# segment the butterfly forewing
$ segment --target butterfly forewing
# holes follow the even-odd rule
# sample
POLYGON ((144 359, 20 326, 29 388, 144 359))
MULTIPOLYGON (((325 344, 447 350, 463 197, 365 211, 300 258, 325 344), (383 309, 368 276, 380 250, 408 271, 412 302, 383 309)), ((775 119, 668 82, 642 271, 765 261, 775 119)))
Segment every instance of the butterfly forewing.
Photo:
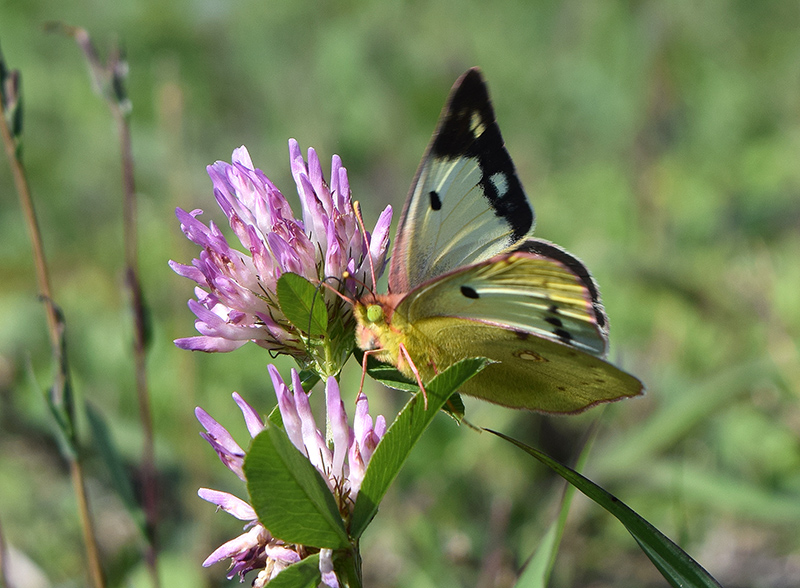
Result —
POLYGON ((521 186, 511 159, 504 146, 483 78, 477 69, 471 69, 456 82, 443 112, 432 140, 418 170, 402 215, 394 247, 389 282, 391 292, 403 293, 428 280, 457 268, 484 261, 512 248, 532 233, 534 224, 533 210, 521 186))

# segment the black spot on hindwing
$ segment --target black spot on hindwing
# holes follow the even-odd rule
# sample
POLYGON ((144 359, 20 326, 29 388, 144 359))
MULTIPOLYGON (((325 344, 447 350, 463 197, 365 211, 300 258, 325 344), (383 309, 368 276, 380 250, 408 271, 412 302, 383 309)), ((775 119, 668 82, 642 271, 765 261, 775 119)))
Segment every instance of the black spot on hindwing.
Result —
POLYGON ((472 299, 478 299, 479 295, 474 289, 468 286, 463 286, 463 284, 460 288, 461 293, 466 297, 472 299))
POLYGON ((514 165, 505 147, 489 97, 486 85, 479 71, 473 67, 457 81, 446 105, 430 149, 431 155, 443 159, 452 159, 463 157, 477 159, 481 174, 479 184, 484 195, 489 201, 496 215, 502 218, 512 228, 512 241, 517 241, 529 233, 533 226, 534 216, 532 208, 517 176, 514 165), (504 188, 502 192, 498 190, 498 184, 504 188))
POLYGON ((573 338, 571 334, 567 331, 561 328, 556 328, 553 332, 559 339, 562 343, 567 344, 571 344, 573 338))

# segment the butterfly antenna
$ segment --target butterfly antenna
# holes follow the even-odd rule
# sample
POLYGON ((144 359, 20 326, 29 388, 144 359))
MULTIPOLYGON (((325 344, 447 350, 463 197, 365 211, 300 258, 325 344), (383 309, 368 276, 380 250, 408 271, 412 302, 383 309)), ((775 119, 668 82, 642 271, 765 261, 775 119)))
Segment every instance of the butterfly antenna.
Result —
POLYGON ((350 271, 345 270, 342 275, 344 280, 350 279, 354 281, 361 288, 371 293, 373 292, 373 289, 368 286, 368 285, 358 278, 349 272, 350 271))
POLYGON ((370 269, 370 273, 372 281, 372 288, 367 288, 368 291, 373 292, 376 285, 376 276, 370 249, 370 239, 368 239, 367 234, 361 213, 360 205, 360 201, 354 201, 353 204, 354 213, 356 217, 359 227, 361 230, 366 247, 366 253, 370 269))
MULTIPOLYGON (((344 286, 344 281, 335 276, 329 276, 320 281, 319 287, 325 287, 346 302, 352 305, 354 304, 354 300, 348 297, 338 290, 327 284, 327 280, 334 280, 338 282, 340 286, 344 286)), ((352 278, 346 270, 343 274, 343 279, 352 278)))

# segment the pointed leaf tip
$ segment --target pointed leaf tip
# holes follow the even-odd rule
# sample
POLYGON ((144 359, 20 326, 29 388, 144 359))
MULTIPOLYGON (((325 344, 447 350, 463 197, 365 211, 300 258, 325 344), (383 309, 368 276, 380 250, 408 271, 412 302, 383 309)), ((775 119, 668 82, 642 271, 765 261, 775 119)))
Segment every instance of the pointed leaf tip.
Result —
POLYGON ((284 273, 279 279, 277 285, 277 292, 279 305, 285 316, 296 328, 312 337, 318 337, 326 334, 329 320, 327 309, 323 295, 318 288, 300 275, 292 273, 284 273))

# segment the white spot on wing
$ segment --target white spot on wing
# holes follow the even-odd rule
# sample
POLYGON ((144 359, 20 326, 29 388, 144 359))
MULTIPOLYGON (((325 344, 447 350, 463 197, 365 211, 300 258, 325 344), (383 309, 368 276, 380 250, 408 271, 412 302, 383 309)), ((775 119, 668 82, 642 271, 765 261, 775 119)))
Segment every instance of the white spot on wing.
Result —
POLYGON ((471 117, 470 124, 470 129, 473 133, 476 138, 481 136, 484 132, 486 130, 486 126, 482 122, 480 114, 478 112, 474 112, 471 117))
POLYGON ((505 196, 508 190, 508 178, 506 174, 502 172, 499 172, 494 174, 490 177, 490 181, 495 188, 498 197, 501 198, 505 196))

